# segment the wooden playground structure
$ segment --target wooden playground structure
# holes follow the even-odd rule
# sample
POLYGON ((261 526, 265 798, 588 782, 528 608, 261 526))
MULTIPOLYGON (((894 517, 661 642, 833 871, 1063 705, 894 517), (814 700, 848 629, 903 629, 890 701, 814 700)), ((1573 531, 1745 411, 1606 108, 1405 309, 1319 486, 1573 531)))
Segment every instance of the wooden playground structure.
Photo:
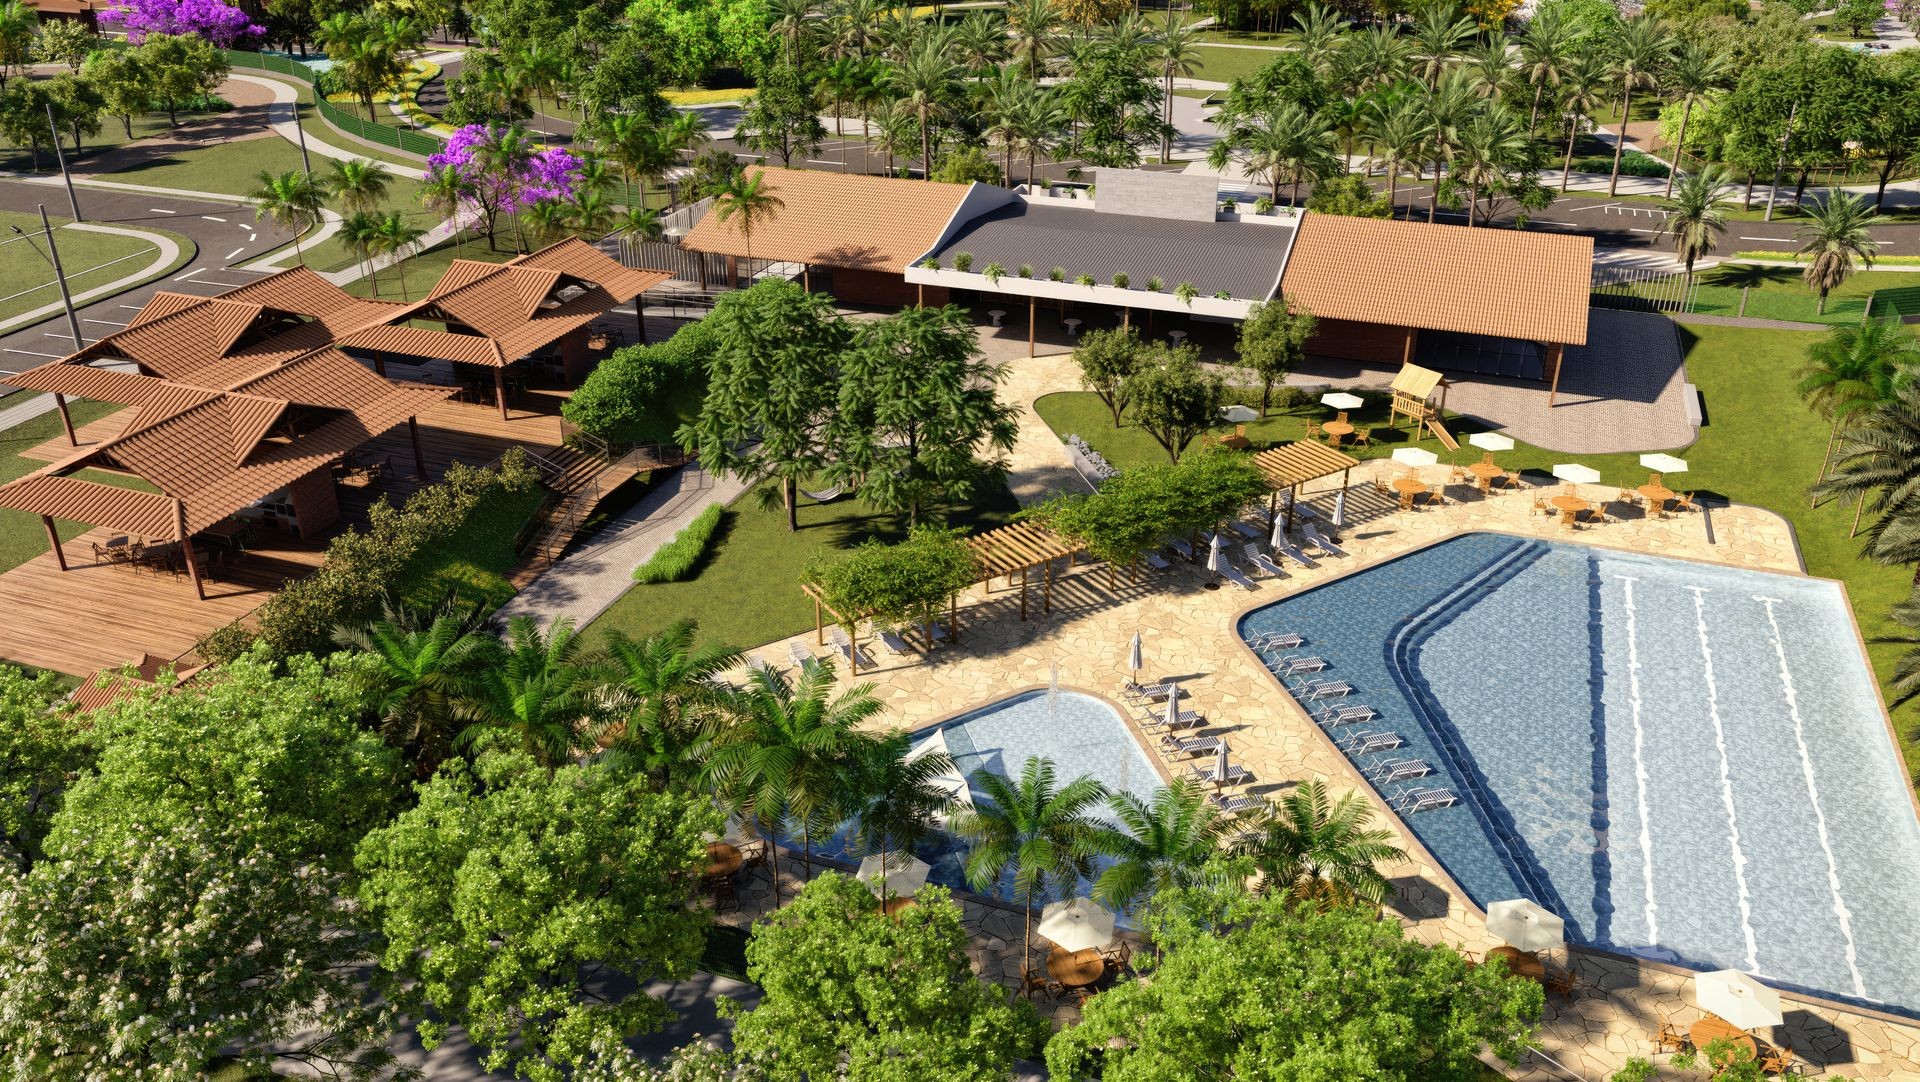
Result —
POLYGON ((1411 422, 1415 443, 1422 439, 1423 431, 1430 431, 1448 450, 1457 450, 1460 445, 1443 423, 1447 390, 1450 385, 1441 373, 1407 362, 1391 383, 1390 426, 1397 429, 1403 415, 1411 422), (1432 400, 1437 389, 1438 402, 1432 400))

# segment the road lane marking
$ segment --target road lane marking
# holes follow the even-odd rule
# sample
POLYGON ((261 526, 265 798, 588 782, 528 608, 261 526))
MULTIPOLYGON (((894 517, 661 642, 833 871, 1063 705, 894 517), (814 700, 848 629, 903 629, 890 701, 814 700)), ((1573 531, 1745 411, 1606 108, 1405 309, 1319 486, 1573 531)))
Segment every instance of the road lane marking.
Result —
POLYGON ((171 281, 180 281, 189 279, 201 273, 204 268, 197 268, 176 276, 171 281))
POLYGON ((206 215, 201 215, 201 219, 225 224, 229 219, 206 215))

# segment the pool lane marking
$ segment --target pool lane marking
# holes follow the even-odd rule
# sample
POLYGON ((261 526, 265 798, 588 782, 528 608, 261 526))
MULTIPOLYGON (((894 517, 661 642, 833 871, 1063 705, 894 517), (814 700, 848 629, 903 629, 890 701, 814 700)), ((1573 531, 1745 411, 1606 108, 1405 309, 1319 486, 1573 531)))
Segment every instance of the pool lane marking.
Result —
POLYGON ((1649 802, 1648 798, 1649 776, 1644 756, 1643 702, 1640 681, 1641 667, 1637 649, 1637 613, 1632 588, 1637 579, 1629 576, 1617 575, 1622 584, 1626 622, 1625 631, 1628 655, 1629 697, 1632 721, 1634 766, 1639 824, 1639 845, 1641 852, 1645 918, 1647 926, 1647 942, 1653 944, 1658 942, 1649 802))
POLYGON ((1728 833, 1742 927, 1746 946, 1748 971, 1758 975, 1757 942, 1751 920, 1752 912, 1751 897, 1745 874, 1747 859, 1741 846, 1731 774, 1730 759, 1726 745, 1724 728, 1718 707, 1718 698, 1712 653, 1704 611, 1705 588, 1687 585, 1686 590, 1694 595, 1697 635, 1701 651, 1709 717, 1712 723, 1719 758, 1722 798, 1728 819, 1728 833))
POLYGON ((1844 955, 1853 983, 1854 996, 1868 998, 1862 975, 1857 965, 1857 950, 1851 927, 1851 914, 1843 899, 1836 859, 1817 788, 1816 779, 1797 698, 1797 690, 1792 678, 1774 606, 1781 603, 1780 599, 1755 594, 1753 599, 1763 604, 1771 630, 1771 642, 1776 654, 1784 698, 1792 724, 1804 779, 1813 811, 1817 835, 1827 863, 1829 887, 1833 898, 1833 906, 1845 943, 1844 955))

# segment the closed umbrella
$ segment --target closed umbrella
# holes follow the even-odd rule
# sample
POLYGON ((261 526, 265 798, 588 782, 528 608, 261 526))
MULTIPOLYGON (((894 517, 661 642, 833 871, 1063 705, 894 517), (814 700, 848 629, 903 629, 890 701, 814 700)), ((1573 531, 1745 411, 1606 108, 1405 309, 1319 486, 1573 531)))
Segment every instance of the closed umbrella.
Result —
POLYGON ((1576 484, 1590 484, 1599 482, 1601 475, 1597 470, 1583 464, 1575 463, 1563 463, 1552 466, 1552 475, 1556 478, 1576 484))
POLYGON ((1128 667, 1137 679, 1138 674, 1143 667, 1142 637, 1137 631, 1131 638, 1128 654, 1128 667))
POLYGON ((1223 784, 1228 775, 1229 767, 1229 747, 1228 740, 1222 736, 1216 755, 1213 779, 1216 785, 1223 784))
POLYGON ((1283 549, 1290 543, 1287 537, 1285 518, 1276 515, 1273 525, 1270 541, 1270 548, 1277 550, 1283 549))
POLYGON ((908 853, 887 852, 868 856, 862 860, 855 876, 877 896, 888 897, 913 894, 925 884, 931 870, 929 865, 908 853))
POLYGON ((1167 688, 1168 693, 1166 711, 1163 722, 1170 731, 1177 725, 1180 711, 1179 705, 1180 695, 1178 682, 1170 681, 1167 688))
POLYGON ((1664 453, 1641 454, 1638 461, 1642 466, 1660 473, 1679 473, 1688 471, 1688 464, 1686 460, 1664 453))
POLYGON ((1260 416, 1259 412, 1243 404, 1237 404, 1223 409, 1222 415, 1227 422, 1238 424, 1243 424, 1257 420, 1260 416))
POLYGON ((1531 900, 1522 898, 1496 901, 1487 906, 1487 931, 1518 950, 1532 952, 1558 948, 1565 943, 1563 918, 1531 900))
POLYGON ((1360 409, 1365 403, 1361 397, 1345 392, 1332 392, 1322 396, 1319 401, 1324 405, 1337 410, 1349 410, 1360 409))
POLYGON ((1208 571, 1217 575, 1224 569, 1226 542, 1221 534, 1217 533, 1212 536, 1207 564, 1208 571))
POLYGON ((1391 458, 1395 461, 1407 465, 1419 467, 1435 465, 1439 457, 1433 452, 1420 448, 1400 448, 1393 451, 1391 458))
POLYGON ((1346 491, 1343 487, 1336 495, 1331 523, 1337 529, 1345 526, 1346 491))
POLYGON ((1492 451, 1503 451, 1512 449, 1515 445, 1515 441, 1511 438, 1495 432, 1480 432, 1467 437, 1469 444, 1482 449, 1492 451))
POLYGON ((1779 1025, 1784 1020, 1778 994, 1746 973, 1734 970, 1721 970, 1702 974, 1694 979, 1694 1000, 1696 1005, 1740 1029, 1748 1030, 1779 1025))
POLYGON ((1115 915, 1083 896, 1065 900, 1044 906, 1038 928, 1039 935, 1069 952, 1107 947, 1114 937, 1115 915))

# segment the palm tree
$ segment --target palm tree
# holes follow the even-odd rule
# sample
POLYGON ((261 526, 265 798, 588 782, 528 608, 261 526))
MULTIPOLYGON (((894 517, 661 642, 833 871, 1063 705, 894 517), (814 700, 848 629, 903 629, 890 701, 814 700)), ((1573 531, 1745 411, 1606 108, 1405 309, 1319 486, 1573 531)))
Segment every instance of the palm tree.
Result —
POLYGON ((783 671, 754 670, 746 687, 731 698, 728 731, 708 755, 705 777, 722 799, 753 820, 767 839, 777 908, 780 903, 776 835, 783 826, 798 825, 802 831, 803 853, 810 874, 810 838, 842 808, 842 777, 870 740, 856 729, 884 709, 869 684, 858 685, 833 698, 835 675, 831 661, 822 660, 801 668, 795 683, 783 671))
POLYGON ((1369 28, 1350 38, 1343 48, 1358 79, 1358 89, 1364 91, 1393 84, 1405 75, 1413 46, 1393 23, 1369 28))
POLYGON ((339 628, 333 639, 372 658, 366 667, 353 670, 367 691, 384 737, 413 761, 416 777, 427 778, 449 753, 459 705, 471 689, 478 673, 497 650, 497 641, 485 633, 478 605, 458 612, 450 601, 433 612, 431 621, 423 628, 417 615, 387 601, 383 618, 360 628, 339 628))
POLYGON ((639 208, 627 208, 622 216, 616 220, 612 228, 612 234, 624 242, 633 243, 663 239, 664 233, 659 211, 639 208))
POLYGON ((1488 34, 1485 40, 1468 50, 1466 67, 1476 82, 1478 95, 1485 99, 1501 100, 1509 80, 1514 74, 1510 50, 1512 44, 1505 33, 1497 30, 1488 34))
POLYGON ((18 0, 0 0, 0 89, 4 88, 13 68, 17 66, 24 68, 29 61, 39 22, 37 10, 18 0))
POLYGON ((1520 41, 1520 72, 1524 82, 1534 90, 1527 132, 1529 142, 1533 139, 1544 94, 1549 87, 1559 88, 1575 61, 1577 44, 1581 35, 1580 28, 1564 19, 1559 8, 1550 7, 1539 10, 1520 41))
POLYGON ((1894 400, 1899 389, 1920 369, 1920 342, 1896 319, 1870 320, 1859 326, 1834 327, 1823 339, 1807 348, 1807 362, 1799 371, 1795 390, 1816 414, 1830 421, 1829 441, 1818 479, 1824 481, 1842 425, 1854 415, 1894 400))
POLYGON ((1818 313, 1823 314, 1829 291, 1843 283, 1853 272, 1855 258, 1871 269, 1880 242, 1871 237, 1871 227, 1878 222, 1878 216, 1864 197, 1833 188, 1825 198, 1806 209, 1807 221, 1796 228, 1796 238, 1803 241, 1795 257, 1810 257, 1802 275, 1803 281, 1819 295, 1818 313))
POLYGON ((927 40, 911 52, 904 64, 889 71, 889 81, 899 103, 911 110, 919 125, 923 179, 931 182, 933 167, 930 134, 935 119, 943 115, 958 93, 960 86, 960 70, 933 41, 927 40))
POLYGON ((989 894, 1007 876, 1024 910, 1022 985, 1031 969, 1033 903, 1051 888, 1064 897, 1078 881, 1091 875, 1102 831, 1089 812, 1108 796, 1100 781, 1084 775, 1058 788, 1053 761, 1035 757, 1026 761, 1017 782, 980 769, 971 778, 987 798, 955 816, 950 825, 954 833, 972 844, 965 861, 966 880, 976 891, 989 894))
POLYGON ((375 298, 379 297, 379 286, 377 274, 372 264, 372 256, 379 249, 381 216, 368 212, 356 212, 343 218, 339 232, 342 242, 362 265, 372 287, 375 298))
POLYGON ((1030 189, 1033 184, 1037 157, 1039 153, 1050 148, 1067 123, 1065 111, 1055 90, 1035 86, 1034 92, 1024 98, 1011 122, 1012 130, 1027 158, 1026 182, 1030 189))
MULTIPOLYGON (((1488 108, 1478 95, 1478 85, 1471 73, 1462 68, 1451 68, 1444 73, 1432 89, 1419 98, 1435 159, 1436 196, 1443 166, 1450 174, 1460 150, 1464 129, 1488 108)), ((1429 223, 1436 221, 1439 201, 1436 197, 1430 204, 1429 223)))
POLYGON ((402 286, 403 300, 408 300, 405 261, 411 254, 411 250, 426 231, 414 225, 401 211, 389 211, 378 219, 376 234, 378 251, 395 256, 391 263, 402 286))
POLYGON ((1062 21, 1050 0, 1015 0, 1010 6, 1008 16, 1012 55, 1023 62, 1030 78, 1038 80, 1040 73, 1040 62, 1051 53, 1062 21))
POLYGON ((1358 898, 1378 905, 1387 896, 1388 884, 1377 865, 1405 859, 1405 854, 1394 843, 1391 829, 1371 828, 1372 810, 1360 794, 1350 791, 1333 801, 1323 780, 1315 779, 1302 783, 1280 800, 1268 817, 1235 848, 1251 858, 1262 876, 1261 889, 1305 899, 1358 898))
POLYGON ((864 62, 877 41, 877 29, 881 10, 881 0, 838 0, 830 16, 831 34, 836 55, 853 57, 864 62))
POLYGON ((1218 169, 1237 157, 1250 175, 1269 179, 1271 197, 1278 200, 1278 188, 1283 181, 1291 185, 1290 201, 1297 207, 1299 184, 1339 173, 1340 169, 1334 154, 1334 134, 1322 115, 1311 113, 1295 102, 1287 102, 1264 113, 1235 118, 1222 138, 1209 151, 1209 166, 1218 169))
MULTIPOLYGON (((428 170, 420 189, 420 199, 427 209, 451 221, 456 217, 468 193, 467 184, 456 170, 444 167, 428 170)), ((463 230, 456 228, 454 235, 457 255, 460 250, 463 230)))
POLYGON ((361 160, 334 160, 331 164, 331 173, 324 182, 328 192, 340 202, 342 210, 349 213, 371 211, 387 194, 392 175, 386 165, 377 161, 361 160))
POLYGON ((730 690, 720 679, 721 674, 740 663, 742 655, 738 649, 722 645, 695 646, 696 621, 683 619, 650 636, 637 640, 617 631, 606 637, 607 669, 617 714, 596 738, 604 745, 610 743, 615 758, 631 759, 638 769, 662 784, 686 779, 698 771, 694 756, 718 732, 719 712, 728 701, 730 690))
POLYGON ((801 44, 809 37, 812 21, 812 0, 773 0, 768 6, 773 19, 767 31, 783 43, 786 63, 794 67, 799 67, 801 44))
POLYGON ((1698 42, 1688 41, 1682 44, 1675 54, 1665 76, 1666 87, 1683 105, 1683 114, 1673 149, 1666 194, 1671 196, 1680 166, 1689 121, 1694 105, 1710 92, 1724 84, 1729 67, 1727 57, 1698 42))
POLYGON ((606 234, 611 228, 616 213, 608 197, 602 192, 586 188, 579 188, 570 202, 564 205, 567 219, 571 229, 586 238, 597 238, 606 234))
POLYGON ((1497 103, 1476 114, 1461 133, 1457 165, 1450 175, 1453 180, 1468 187, 1467 226, 1473 226, 1480 192, 1499 185, 1507 179, 1509 172, 1517 166, 1527 146, 1524 134, 1511 110, 1497 103))
POLYGON ((454 747, 465 750, 490 733, 503 731, 512 735, 524 750, 552 774, 594 728, 605 708, 593 679, 594 659, 585 652, 569 618, 557 619, 544 635, 530 616, 520 616, 508 623, 508 640, 482 670, 463 708, 472 721, 457 737, 454 747))
POLYGON ((1325 6, 1315 0, 1311 0, 1304 8, 1294 13, 1293 20, 1297 29, 1300 51, 1316 71, 1324 73, 1334 64, 1337 51, 1341 48, 1345 31, 1345 20, 1338 12, 1325 6))
POLYGON ((866 746, 846 778, 846 789, 840 801, 855 819, 852 838, 862 853, 879 856, 884 880, 890 854, 909 853, 933 835, 936 818, 955 806, 956 796, 939 782, 953 767, 953 761, 945 751, 931 751, 912 757, 913 737, 908 732, 896 730, 866 746))
POLYGON ((1685 285, 1690 289, 1693 281, 1694 265, 1698 257, 1712 252, 1727 226, 1721 194, 1730 183, 1726 169, 1710 163, 1698 172, 1689 174, 1675 195, 1663 200, 1662 207, 1668 213, 1660 232, 1672 238, 1676 255, 1685 263, 1685 285))
POLYGON ((1192 28, 1185 17, 1169 15, 1166 24, 1153 43, 1152 57, 1164 81, 1163 124, 1160 159, 1163 164, 1170 160, 1174 82, 1177 77, 1191 76, 1200 66, 1203 57, 1198 50, 1199 32, 1192 28))
POLYGON ((1431 133, 1419 103, 1409 98, 1398 97, 1374 111, 1369 137, 1374 146, 1377 158, 1384 164, 1389 182, 1389 206, 1397 209, 1397 179, 1403 165, 1410 162, 1418 162, 1431 133))
POLYGON ((1920 695, 1920 634, 1914 634, 1920 631, 1920 591, 1916 591, 1892 608, 1889 615, 1893 622, 1909 630, 1906 634, 1879 635, 1868 638, 1868 643, 1875 645, 1890 644, 1910 647, 1896 661, 1890 684, 1895 694, 1889 706, 1897 708, 1920 695))
POLYGON ((1562 97, 1568 128, 1560 191, 1567 191, 1576 139, 1587 116, 1603 104, 1608 76, 1604 60, 1596 52, 1586 52, 1578 55, 1563 78, 1562 97))
POLYGON ((1473 20, 1461 14, 1455 0, 1430 0, 1421 9, 1413 24, 1413 39, 1422 81, 1431 89, 1436 85, 1440 75, 1449 65, 1458 51, 1473 35, 1476 29, 1473 20))
POLYGON ((300 235, 320 220, 324 194, 309 173, 299 170, 288 170, 278 174, 264 170, 257 175, 258 187, 248 195, 256 204, 255 219, 269 218, 277 225, 292 231, 297 260, 304 265, 304 257, 300 247, 300 235))
POLYGON ((1657 85, 1660 72, 1672 52, 1672 39, 1659 18, 1642 14, 1624 22, 1613 44, 1612 53, 1612 70, 1622 89, 1621 124, 1615 140, 1615 152, 1608 192, 1609 198, 1616 194, 1620 165, 1627 139, 1627 128, 1630 123, 1633 92, 1637 89, 1652 88, 1657 85))
POLYGON ((775 212, 784 208, 784 202, 765 186, 766 171, 760 170, 749 175, 743 172, 730 180, 726 187, 715 195, 711 210, 718 222, 723 224, 737 217, 746 248, 749 276, 751 276, 751 241, 754 228, 771 218, 775 212))
POLYGON ((1228 824, 1207 801, 1203 791, 1182 778, 1156 792, 1150 803, 1128 792, 1114 793, 1109 803, 1123 830, 1105 832, 1103 839, 1104 854, 1113 860, 1094 883, 1092 896, 1102 904, 1116 910, 1127 910, 1143 899, 1168 888, 1191 886, 1200 882, 1202 869, 1220 853, 1220 841, 1228 824))
POLYGON ((955 42, 968 72, 977 75, 997 66, 1009 53, 1007 28, 1003 17, 993 12, 978 10, 969 13, 961 19, 956 29, 955 42))
POLYGON ((1865 556, 1887 564, 1914 562, 1920 555, 1920 539, 1915 528, 1920 512, 1920 387, 1910 383, 1899 388, 1895 398, 1854 414, 1855 423, 1840 431, 1841 456, 1830 476, 1811 487, 1810 495, 1817 501, 1825 497, 1856 501, 1853 534, 1857 534, 1862 510, 1875 510, 1877 519, 1869 529, 1865 556))

